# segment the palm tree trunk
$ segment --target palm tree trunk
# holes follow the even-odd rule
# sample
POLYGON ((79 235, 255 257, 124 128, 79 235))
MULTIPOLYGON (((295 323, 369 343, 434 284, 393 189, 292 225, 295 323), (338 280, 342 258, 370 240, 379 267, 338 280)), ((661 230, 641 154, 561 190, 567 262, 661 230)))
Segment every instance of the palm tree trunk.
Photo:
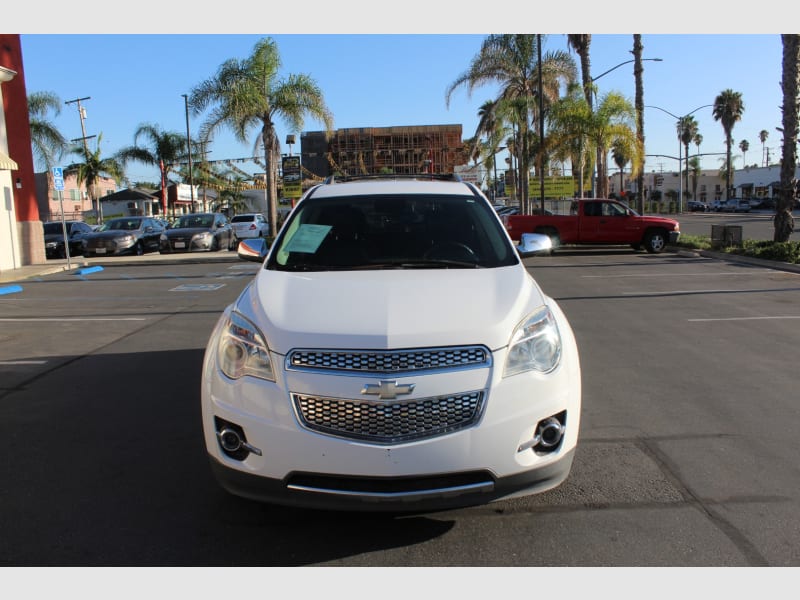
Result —
POLYGON ((635 88, 635 102, 636 120, 637 138, 640 144, 641 151, 641 155, 637 160, 639 164, 637 171, 639 173, 637 177, 637 210, 642 215, 644 211, 644 150, 645 146, 644 127, 643 73, 642 58, 643 46, 641 40, 641 34, 633 34, 634 40, 633 51, 635 62, 634 66, 635 88))
POLYGON ((782 124, 783 142, 780 175, 781 184, 774 222, 775 227, 773 241, 778 242, 787 242, 794 228, 794 221, 792 211, 797 185, 795 175, 797 160, 798 122, 798 92, 800 85, 798 81, 800 57, 800 36, 796 34, 782 34, 783 50, 782 80, 783 102, 783 115, 782 124))

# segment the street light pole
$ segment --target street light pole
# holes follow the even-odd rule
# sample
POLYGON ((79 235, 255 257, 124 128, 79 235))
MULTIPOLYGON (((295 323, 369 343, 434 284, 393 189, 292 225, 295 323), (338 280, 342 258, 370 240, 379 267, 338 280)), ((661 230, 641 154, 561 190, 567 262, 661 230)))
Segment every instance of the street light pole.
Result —
MULTIPOLYGON (((592 197, 595 197, 599 186, 600 167, 601 157, 601 151, 598 147, 597 152, 595 175, 592 182, 592 197)), ((636 62, 636 59, 631 59, 620 63, 589 80, 593 85, 597 80, 622 66, 636 62)), ((641 58, 642 62, 647 61, 662 62, 663 58, 641 58)), ((594 104, 597 105, 597 95, 596 86, 592 85, 592 94, 595 100, 594 104)))
MULTIPOLYGON (((679 178, 679 191, 677 211, 679 213, 683 211, 683 200, 682 159, 682 149, 683 145, 680 135, 678 136, 679 144, 678 162, 679 166, 678 176, 679 178)), ((713 106, 713 104, 709 104, 700 106, 680 117, 660 107, 651 105, 645 105, 646 108, 654 108, 663 112, 671 116, 680 122, 684 118, 688 117, 699 110, 705 108, 713 106)), ((686 170, 688 173, 688 154, 686 160, 686 170)))
MULTIPOLYGON (((189 119, 188 96, 187 94, 181 94, 185 101, 186 130, 187 134, 188 165, 189 169, 190 191, 190 196, 192 205, 194 208, 194 200, 195 202, 194 194, 193 171, 191 145, 189 119)), ((203 212, 207 211, 204 203, 203 212)))

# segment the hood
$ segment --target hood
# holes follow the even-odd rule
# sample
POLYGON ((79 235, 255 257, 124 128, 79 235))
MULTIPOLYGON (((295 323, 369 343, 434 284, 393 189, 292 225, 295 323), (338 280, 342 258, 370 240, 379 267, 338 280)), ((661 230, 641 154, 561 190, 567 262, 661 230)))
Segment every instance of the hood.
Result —
POLYGON ((674 219, 665 217, 646 215, 639 215, 639 219, 646 222, 651 223, 659 223, 663 224, 666 228, 671 229, 678 227, 678 222, 674 219))
POLYGON ((256 323, 273 351, 283 354, 294 348, 338 348, 387 349, 482 344, 493 350, 506 345, 515 326, 531 311, 545 302, 541 291, 521 265, 494 269, 404 270, 296 273, 262 270, 238 299, 236 309, 256 323))

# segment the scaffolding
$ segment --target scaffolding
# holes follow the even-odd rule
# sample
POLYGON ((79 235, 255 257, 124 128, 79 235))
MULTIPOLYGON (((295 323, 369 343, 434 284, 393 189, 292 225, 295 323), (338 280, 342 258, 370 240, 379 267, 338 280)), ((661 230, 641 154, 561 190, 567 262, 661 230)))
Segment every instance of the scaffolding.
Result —
MULTIPOLYGON (((326 163, 316 162, 327 169, 326 175, 337 173, 345 175, 369 175, 385 173, 406 174, 433 173, 453 173, 456 166, 467 164, 468 158, 462 139, 462 125, 433 125, 423 126, 372 128, 353 128, 337 130, 328 142, 325 157, 326 163)), ((316 148, 318 140, 313 138, 324 134, 320 132, 304 133, 303 162, 314 162, 306 158, 305 141, 316 148)))

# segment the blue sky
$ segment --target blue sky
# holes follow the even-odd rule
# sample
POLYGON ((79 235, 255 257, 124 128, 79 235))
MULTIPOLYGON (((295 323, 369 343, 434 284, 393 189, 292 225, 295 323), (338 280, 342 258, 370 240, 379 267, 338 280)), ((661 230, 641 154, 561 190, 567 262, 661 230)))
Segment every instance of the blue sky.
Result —
MULTIPOLYGON (((317 81, 334 116, 335 128, 462 124, 464 138, 474 135, 479 105, 496 95, 493 87, 455 91, 448 107, 444 92, 475 56, 484 37, 498 26, 509 26, 508 13, 501 10, 484 31, 459 33, 466 23, 456 20, 451 31, 408 27, 407 13, 396 16, 401 30, 392 32, 393 15, 370 16, 360 29, 330 35, 326 30, 347 30, 326 20, 323 3, 318 13, 311 1, 308 15, 291 14, 276 30, 242 19, 249 11, 237 11, 243 23, 228 23, 226 13, 220 15, 220 34, 188 33, 210 25, 174 27, 167 8, 165 32, 144 25, 135 17, 121 26, 111 23, 110 34, 59 34, 60 21, 35 19, 20 26, 27 91, 54 91, 63 101, 85 97, 87 135, 103 134, 101 149, 104 156, 133 143, 133 134, 140 123, 154 123, 170 131, 186 133, 183 93, 212 75, 227 58, 245 59, 262 36, 275 38, 283 61, 282 74, 306 73, 317 81), (251 27, 263 28, 266 33, 236 32, 251 27), (298 33, 285 23, 296 23, 298 33)), ((644 57, 664 60, 644 62, 645 105, 655 105, 678 116, 712 102, 727 87, 742 93, 745 106, 743 118, 734 128, 736 167, 744 166, 738 142, 748 139, 747 164, 762 163, 763 151, 758 132, 767 130, 770 156, 777 160, 780 151, 781 45, 780 34, 767 32, 726 34, 703 32, 670 33, 650 27, 654 33, 643 33, 644 57)), ((608 33, 610 10, 596 23, 576 22, 575 30, 594 31, 590 53, 594 77, 631 58, 632 34, 636 24, 623 22, 608 33)), ((679 149, 673 116, 649 107, 645 113, 646 152, 665 156, 647 158, 646 171, 676 170, 679 149)), ((700 153, 724 153, 724 132, 708 107, 694 112, 704 139, 700 153)), ((597 80, 600 95, 615 90, 634 100, 633 63, 621 66, 597 80)), ((208 158, 218 160, 251 156, 254 143, 241 144, 226 130, 215 138, 208 158)), ((54 121, 68 139, 81 137, 80 122, 75 104, 65 106, 54 121)), ((566 49, 566 35, 549 27, 565 27, 563 16, 545 26, 545 50, 566 49)), ((132 162, 127 170, 130 181, 157 180, 157 170, 132 162)), ((718 169, 721 156, 704 156, 703 168, 718 169)), ((204 115, 189 118, 194 140, 204 115)), ((321 129, 321 124, 307 120, 304 131, 321 129)), ((472 1, 447 4, 471 11, 472 1)), ((238 164, 244 171, 260 171, 256 164, 238 164)), ((292 132, 279 122, 279 140, 292 132)), ((531 2, 518 9, 537 15, 531 2)), ((470 19, 468 31, 482 22, 470 19)), ((718 22, 718 29, 737 30, 718 22)), ((613 9, 627 10, 624 1, 613 9)), ((415 0, 403 6, 423 5, 415 0)), ((72 25, 80 32, 82 21, 72 25)))

